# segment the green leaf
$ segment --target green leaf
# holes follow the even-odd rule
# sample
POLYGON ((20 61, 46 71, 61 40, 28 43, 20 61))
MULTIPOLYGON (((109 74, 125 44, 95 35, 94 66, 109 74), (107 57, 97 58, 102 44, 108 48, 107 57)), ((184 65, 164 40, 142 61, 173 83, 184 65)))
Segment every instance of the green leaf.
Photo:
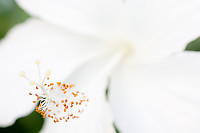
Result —
POLYGON ((198 37, 198 38, 190 42, 185 49, 187 51, 200 51, 200 37, 198 37))
POLYGON ((120 133, 120 132, 115 123, 113 125, 115 129, 116 133, 120 133))
POLYGON ((15 123, 13 123, 15 124, 6 128, 0 128, 0 132, 2 133, 6 132, 7 133, 38 133, 41 129, 43 125, 44 121, 44 120, 40 114, 34 111, 31 114, 25 117, 24 117, 17 119, 15 123))
POLYGON ((28 18, 29 18, 29 15, 23 11, 23 10, 18 7, 14 0, 0 0, 0 39, 4 37, 9 30, 9 29, 15 25, 24 21, 28 18))

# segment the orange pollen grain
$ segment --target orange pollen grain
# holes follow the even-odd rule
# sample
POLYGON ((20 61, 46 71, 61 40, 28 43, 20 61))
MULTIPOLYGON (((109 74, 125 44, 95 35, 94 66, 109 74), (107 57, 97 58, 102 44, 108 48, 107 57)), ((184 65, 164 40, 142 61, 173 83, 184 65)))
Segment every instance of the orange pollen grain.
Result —
POLYGON ((69 87, 71 88, 76 85, 73 84, 70 84, 69 87))
POLYGON ((57 83, 60 87, 61 83, 61 82, 57 82, 57 83))
POLYGON ((69 88, 68 87, 68 85, 65 85, 65 89, 69 88))

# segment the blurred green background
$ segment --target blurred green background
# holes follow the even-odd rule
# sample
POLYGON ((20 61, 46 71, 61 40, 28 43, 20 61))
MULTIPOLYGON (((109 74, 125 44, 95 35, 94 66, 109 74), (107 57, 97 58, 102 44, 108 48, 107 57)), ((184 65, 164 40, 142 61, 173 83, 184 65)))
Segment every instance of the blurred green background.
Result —
POLYGON ((21 9, 17 6, 14 0, 0 0, 0 38, 3 38, 10 28, 16 24, 17 24, 24 21, 28 18, 29 18, 29 15, 26 13, 21 9))
MULTIPOLYGON (((11 28, 15 25, 24 21, 30 17, 28 14, 18 7, 15 1, 13 0, 0 0, 0 39, 1 39, 6 36, 6 34, 9 30, 11 28)), ((3 132, 9 133, 7 132, 14 133, 35 133, 39 132, 43 125, 44 121, 44 120, 39 114, 34 111, 31 114, 25 117, 19 118, 13 125, 9 127, 3 128, 0 127, 0 133, 5 133, 3 132)), ((197 38, 197 39, 191 42, 187 45, 185 50, 192 51, 200 51, 200 38, 197 38)), ((116 132, 119 133, 115 124, 114 125, 115 129, 116 127, 116 132)), ((106 94, 108 93, 108 89, 107 88, 106 94)))

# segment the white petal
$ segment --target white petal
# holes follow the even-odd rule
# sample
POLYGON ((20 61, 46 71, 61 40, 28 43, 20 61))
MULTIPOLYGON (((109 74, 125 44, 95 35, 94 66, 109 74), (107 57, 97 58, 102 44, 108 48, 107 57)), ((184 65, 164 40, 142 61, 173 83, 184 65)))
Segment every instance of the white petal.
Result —
POLYGON ((124 51, 123 49, 113 50, 113 49, 99 57, 89 61, 85 62, 72 72, 70 76, 63 81, 69 84, 72 83, 76 85, 78 88, 82 89, 86 88, 87 91, 91 91, 89 90, 94 88, 91 87, 93 86, 100 80, 106 78, 108 78, 116 68, 123 58, 124 51))
POLYGON ((136 54, 145 60, 159 59, 164 57, 169 54, 179 51, 183 50, 189 42, 200 36, 200 29, 199 25, 200 21, 200 1, 196 0, 175 0, 177 1, 171 0, 142 0, 138 1, 134 0, 127 0, 125 6, 126 13, 126 17, 127 21, 126 22, 127 28, 132 34, 133 46, 134 44, 136 54))
POLYGON ((36 20, 31 19, 24 23, 18 26, 11 30, 5 39, 1 41, 0 50, 0 60, 1 64, 0 75, 1 84, 0 103, 2 107, 0 118, 0 126, 6 126, 13 123, 15 119, 21 116, 27 115, 33 109, 35 105, 32 105, 32 100, 31 96, 28 96, 28 92, 34 88, 30 86, 28 82, 19 76, 20 71, 26 71, 29 77, 34 80, 38 78, 37 68, 35 64, 36 59, 39 59, 41 62, 41 72, 43 76, 49 68, 53 73, 51 78, 61 81, 68 74, 79 65, 83 62, 90 59, 95 57, 106 51, 102 44, 100 45, 101 42, 98 40, 73 34, 64 30, 52 26, 52 25, 36 20))
POLYGON ((117 23, 119 19, 118 17, 119 13, 119 8, 121 4, 121 0, 81 0, 77 1, 65 0, 56 0, 58 1, 52 0, 17 0, 18 4, 27 11, 33 15, 41 18, 48 21, 59 25, 71 30, 86 34, 95 35, 103 35, 110 31, 111 31, 117 27, 117 23))
POLYGON ((106 83, 104 79, 102 83, 102 81, 98 83, 93 86, 93 91, 90 91, 87 96, 89 97, 89 101, 88 106, 85 110, 81 115, 79 119, 68 121, 70 122, 64 123, 66 122, 62 123, 61 122, 54 124, 56 123, 53 123, 52 119, 46 119, 43 127, 41 132, 44 133, 53 133, 57 132, 62 133, 68 132, 66 133, 81 133, 79 132, 86 133, 115 133, 110 131, 114 130, 113 129, 113 121, 111 113, 107 102, 105 98, 105 92, 100 90, 105 90, 105 89, 107 86, 107 81, 106 83))
POLYGON ((84 63, 76 70, 66 79, 66 83, 70 83, 75 84, 76 88, 80 88, 80 91, 84 92, 89 99, 88 108, 89 109, 86 108, 81 119, 76 122, 69 123, 65 124, 59 123, 59 125, 53 123, 52 120, 48 120, 43 129, 42 132, 56 132, 54 131, 63 132, 76 133, 81 132, 94 133, 92 132, 98 133, 115 132, 113 129, 113 122, 111 114, 109 113, 109 109, 107 103, 105 99, 105 93, 107 85, 108 84, 104 81, 107 80, 109 75, 119 62, 121 58, 120 59, 121 52, 120 54, 121 48, 120 51, 111 51, 103 56, 94 59, 84 63), (98 88, 102 88, 103 89, 98 89, 98 88))
POLYGON ((119 71, 112 77, 110 89, 110 100, 116 123, 122 132, 127 133, 146 133, 144 132, 153 133, 195 133, 200 132, 200 87, 199 81, 200 77, 200 53, 189 52, 185 52, 177 55, 165 62, 161 64, 145 66, 143 65, 134 66, 128 65, 123 65, 119 71))

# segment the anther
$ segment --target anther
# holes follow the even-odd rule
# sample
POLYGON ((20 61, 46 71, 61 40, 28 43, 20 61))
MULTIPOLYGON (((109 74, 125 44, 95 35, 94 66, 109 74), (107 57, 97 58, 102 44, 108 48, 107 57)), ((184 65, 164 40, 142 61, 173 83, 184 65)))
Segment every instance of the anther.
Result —
POLYGON ((38 60, 35 62, 38 66, 40 63, 40 61, 38 60))
POLYGON ((34 81, 31 81, 30 84, 33 85, 34 85, 34 81))
POLYGON ((57 82, 58 86, 62 85, 61 84, 61 82, 57 82))
POLYGON ((46 73, 47 76, 50 76, 51 72, 49 69, 46 73))
POLYGON ((73 84, 69 84, 71 85, 69 87, 71 88, 76 85, 73 84))
POLYGON ((24 71, 23 73, 22 71, 20 74, 21 77, 24 77, 25 75, 24 71))

